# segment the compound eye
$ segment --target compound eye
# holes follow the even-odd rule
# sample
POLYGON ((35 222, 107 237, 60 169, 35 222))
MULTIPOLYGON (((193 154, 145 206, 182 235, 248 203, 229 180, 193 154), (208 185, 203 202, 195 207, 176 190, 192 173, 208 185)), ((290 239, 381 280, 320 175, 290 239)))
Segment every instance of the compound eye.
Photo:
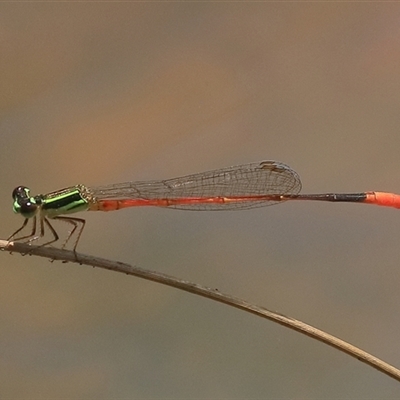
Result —
POLYGON ((36 213, 37 207, 38 207, 36 203, 32 202, 31 199, 27 199, 27 200, 20 201, 18 202, 19 206, 19 213, 23 216, 27 218, 31 217, 36 213))
POLYGON ((25 199, 29 198, 29 190, 27 187, 21 186, 19 186, 13 190, 12 194, 12 198, 15 200, 25 198, 25 199))

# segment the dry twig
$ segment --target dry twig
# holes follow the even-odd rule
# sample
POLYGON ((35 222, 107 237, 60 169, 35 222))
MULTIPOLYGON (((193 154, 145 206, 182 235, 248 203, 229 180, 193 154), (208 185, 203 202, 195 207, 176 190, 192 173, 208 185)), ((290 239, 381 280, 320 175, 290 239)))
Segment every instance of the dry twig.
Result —
POLYGON ((334 336, 298 320, 247 302, 243 300, 221 292, 216 289, 206 287, 161 273, 144 269, 124 263, 104 259, 49 247, 32 246, 28 244, 4 241, 0 239, 0 250, 15 252, 43 257, 64 262, 73 262, 83 265, 107 269, 113 271, 127 274, 173 287, 214 300, 270 320, 329 345, 347 354, 388 375, 394 379, 400 381, 400 370, 372 355, 334 336))

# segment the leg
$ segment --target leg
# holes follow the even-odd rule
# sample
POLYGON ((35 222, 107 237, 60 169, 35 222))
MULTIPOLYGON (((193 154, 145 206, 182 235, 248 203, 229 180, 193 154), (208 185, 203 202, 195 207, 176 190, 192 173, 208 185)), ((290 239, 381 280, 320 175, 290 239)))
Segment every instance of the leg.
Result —
MULTIPOLYGON (((57 233, 46 217, 45 217, 40 220, 40 229, 41 231, 40 236, 39 236, 36 238, 43 237, 45 233, 44 224, 45 223, 48 227, 50 230, 53 236, 54 237, 50 240, 40 245, 40 247, 51 244, 57 241, 58 241, 59 237, 57 233)), ((35 240, 34 238, 31 240, 35 240)))
MULTIPOLYGON (((39 247, 49 245, 58 241, 59 240, 59 236, 47 217, 40 217, 40 234, 36 236, 37 228, 37 218, 35 215, 33 218, 33 224, 31 234, 15 238, 14 240, 19 241, 19 240, 28 239, 27 242, 31 243, 45 236, 45 223, 50 231, 52 235, 52 239, 40 245, 39 247)), ((85 225, 85 219, 66 217, 62 216, 58 216, 53 218, 54 219, 61 220, 70 224, 73 226, 61 248, 63 250, 73 235, 76 234, 76 239, 72 250, 76 255, 76 248, 85 225)), ((25 228, 30 219, 26 218, 22 226, 9 237, 7 241, 10 241, 21 231, 25 228)))
POLYGON ((31 234, 15 238, 16 235, 25 228, 29 221, 29 218, 25 218, 23 225, 8 238, 7 240, 10 241, 13 239, 14 241, 18 241, 29 238, 34 238, 34 237, 36 233, 36 229, 37 221, 36 217, 37 216, 33 217, 33 222, 31 234))
POLYGON ((72 250, 76 255, 76 248, 84 228, 85 224, 85 220, 80 218, 76 218, 60 216, 56 216, 58 217, 54 217, 54 219, 61 220, 70 224, 74 226, 73 227, 72 229, 69 233, 65 241, 61 247, 63 250, 73 235, 76 234, 76 239, 72 249, 72 250))

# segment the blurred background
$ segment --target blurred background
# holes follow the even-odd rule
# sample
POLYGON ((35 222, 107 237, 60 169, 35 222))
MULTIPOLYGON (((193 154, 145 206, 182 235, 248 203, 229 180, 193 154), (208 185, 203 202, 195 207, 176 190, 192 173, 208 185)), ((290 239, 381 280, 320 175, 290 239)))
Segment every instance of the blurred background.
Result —
MULTIPOLYGON (((304 192, 400 191, 399 169, 400 121, 400 9, 397 4, 359 3, 107 3, 26 3, 3 3, 0 7, 0 92, 1 238, 8 238, 24 221, 12 212, 11 191, 18 185, 28 185, 36 195, 79 183, 94 186, 131 180, 162 179, 255 161, 278 160, 287 163, 301 175, 304 192)), ((3 253, 0 264, 0 398, 14 399, 129 399, 255 398, 272 399, 400 398, 398 382, 329 347, 270 322, 191 294, 108 271, 3 253)), ((80 215, 88 220, 78 251, 130 263, 212 287, 306 322, 342 338, 399 367, 400 249, 400 211, 365 205, 295 202, 274 207, 240 212, 213 213, 189 212, 150 208, 80 215)), ((68 228, 56 225, 61 233, 68 228)))

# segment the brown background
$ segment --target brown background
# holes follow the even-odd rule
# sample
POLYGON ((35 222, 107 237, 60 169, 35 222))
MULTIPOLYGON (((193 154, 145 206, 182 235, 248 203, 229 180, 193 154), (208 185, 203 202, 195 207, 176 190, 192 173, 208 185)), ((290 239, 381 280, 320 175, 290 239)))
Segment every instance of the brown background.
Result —
MULTIPOLYGON (((1 237, 8 237, 23 221, 11 212, 11 189, 20 184, 30 186, 33 193, 43 193, 77 183, 96 185, 120 181, 165 178, 264 159, 274 159, 288 163, 302 175, 304 192, 383 190, 400 191, 399 175, 400 109, 400 5, 392 3, 76 3, 4 3, 0 5, 0 94, 1 237)), ((339 352, 272 323, 189 294, 111 272, 2 253, 0 264, 0 397, 24 399, 196 398, 331 399, 399 399, 400 384, 339 352)), ((399 333, 400 283, 400 212, 364 205, 316 204, 304 202, 238 213, 191 213, 154 209, 127 210, 116 213, 86 213, 87 225, 78 250, 171 274, 209 286, 305 321, 353 343, 400 367, 399 333)))

